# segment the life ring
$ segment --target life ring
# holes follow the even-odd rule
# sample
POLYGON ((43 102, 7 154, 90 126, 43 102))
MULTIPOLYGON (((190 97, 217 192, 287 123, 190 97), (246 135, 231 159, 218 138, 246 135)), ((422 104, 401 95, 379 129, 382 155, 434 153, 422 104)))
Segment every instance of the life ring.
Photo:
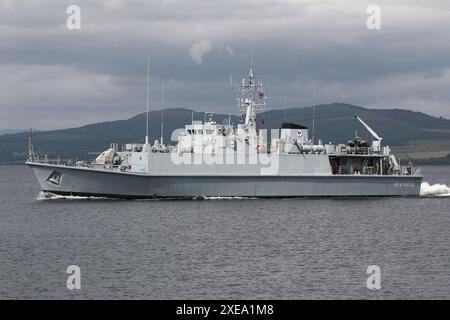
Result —
POLYGON ((132 166, 130 165, 128 165, 128 170, 131 170, 132 166))

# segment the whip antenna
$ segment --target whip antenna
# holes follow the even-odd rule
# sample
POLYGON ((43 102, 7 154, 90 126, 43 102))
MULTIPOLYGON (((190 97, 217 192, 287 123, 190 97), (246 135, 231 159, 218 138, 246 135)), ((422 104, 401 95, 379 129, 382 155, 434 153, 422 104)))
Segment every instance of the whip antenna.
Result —
POLYGON ((316 88, 315 81, 313 81, 313 105, 312 112, 313 110, 312 128, 312 140, 314 146, 315 140, 315 115, 316 97, 316 88))
POLYGON ((160 141, 161 139, 161 145, 163 145, 164 127, 164 113, 165 99, 164 95, 165 95, 164 85, 162 85, 161 90, 161 126, 161 136, 160 141))
POLYGON ((147 86, 146 105, 146 133, 145 142, 146 146, 149 142, 148 140, 149 128, 149 72, 150 62, 150 58, 148 55, 147 72, 147 86))

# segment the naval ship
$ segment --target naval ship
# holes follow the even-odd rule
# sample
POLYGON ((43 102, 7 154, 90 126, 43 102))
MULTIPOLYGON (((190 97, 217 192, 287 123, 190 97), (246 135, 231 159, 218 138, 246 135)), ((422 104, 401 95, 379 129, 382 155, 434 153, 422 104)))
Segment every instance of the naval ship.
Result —
POLYGON ((242 122, 236 125, 230 123, 216 123, 211 113, 202 121, 193 121, 172 133, 171 144, 165 145, 162 138, 149 144, 148 133, 148 97, 147 102, 147 133, 144 143, 130 143, 119 146, 114 142, 93 161, 50 161, 47 156, 35 153, 30 134, 28 164, 32 168, 42 190, 48 194, 121 198, 129 199, 144 198, 261 197, 331 197, 368 196, 419 196, 422 177, 419 169, 414 167, 410 162, 403 166, 392 153, 390 147, 382 145, 382 138, 357 115, 353 116, 371 135, 370 142, 356 136, 344 144, 323 143, 310 138, 308 128, 300 124, 284 122, 276 129, 267 130, 256 124, 256 114, 264 108, 266 99, 262 82, 258 79, 252 66, 248 74, 239 84, 231 87, 239 90, 237 105, 243 112, 242 122))

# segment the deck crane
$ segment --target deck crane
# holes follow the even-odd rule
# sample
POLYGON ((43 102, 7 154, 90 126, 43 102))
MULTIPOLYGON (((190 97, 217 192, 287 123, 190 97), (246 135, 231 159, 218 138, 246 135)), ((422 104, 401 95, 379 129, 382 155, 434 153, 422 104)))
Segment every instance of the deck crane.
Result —
POLYGON ((374 152, 380 152, 381 150, 381 145, 382 137, 381 137, 370 127, 356 114, 353 116, 369 131, 375 140, 373 140, 372 145, 372 147, 374 152))

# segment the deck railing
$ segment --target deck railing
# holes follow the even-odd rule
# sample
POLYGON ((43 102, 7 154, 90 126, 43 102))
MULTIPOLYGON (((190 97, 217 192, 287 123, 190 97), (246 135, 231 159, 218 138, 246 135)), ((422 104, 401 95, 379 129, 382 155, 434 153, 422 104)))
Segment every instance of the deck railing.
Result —
POLYGON ((401 166, 396 170, 390 170, 381 174, 375 167, 364 167, 356 169, 351 167, 350 169, 339 166, 333 174, 338 175, 350 175, 348 174, 357 175, 375 175, 392 176, 396 175, 403 176, 414 176, 421 175, 421 169, 413 166, 401 166))
POLYGON ((48 164, 66 166, 87 166, 89 162, 83 161, 79 161, 76 159, 63 159, 58 156, 56 159, 52 158, 51 158, 46 154, 34 154, 28 158, 28 161, 37 163, 48 164))

